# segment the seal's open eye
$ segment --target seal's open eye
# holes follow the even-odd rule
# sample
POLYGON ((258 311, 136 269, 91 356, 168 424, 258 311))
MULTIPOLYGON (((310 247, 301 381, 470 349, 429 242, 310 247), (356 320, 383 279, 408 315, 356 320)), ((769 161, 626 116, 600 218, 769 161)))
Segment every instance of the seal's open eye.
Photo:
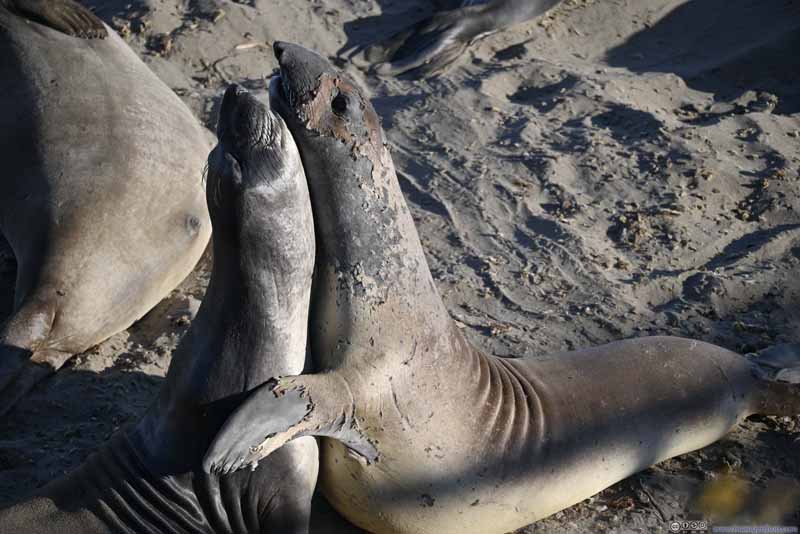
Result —
POLYGON ((332 99, 331 103, 331 107, 334 113, 341 116, 347 114, 348 104, 348 100, 346 95, 342 93, 337 92, 336 96, 332 99))

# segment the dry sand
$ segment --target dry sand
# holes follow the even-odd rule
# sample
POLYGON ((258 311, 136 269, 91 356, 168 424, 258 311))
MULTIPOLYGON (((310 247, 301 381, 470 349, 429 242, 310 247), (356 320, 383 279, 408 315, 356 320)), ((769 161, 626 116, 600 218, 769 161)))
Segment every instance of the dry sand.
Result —
MULTIPOLYGON (((800 2, 788 0, 572 0, 545 19, 495 35, 477 44, 444 76, 430 82, 366 77, 358 52, 345 67, 371 92, 392 146, 402 186, 418 224, 433 274, 452 314, 475 344, 499 355, 515 357, 594 345, 626 337, 669 334, 707 340, 738 351, 756 350, 778 342, 800 341, 800 174, 800 2)), ((233 80, 259 92, 276 66, 267 44, 278 39, 302 43, 344 63, 349 53, 422 17, 429 9, 427 1, 395 0, 186 0, 86 1, 122 34, 163 80, 211 127, 224 86, 233 80)), ((195 312, 208 280, 210 260, 206 258, 182 287, 137 324, 77 358, 0 422, 0 506, 20 499, 25 493, 73 468, 120 426, 134 421, 158 392, 172 352, 195 312)), ((790 500, 800 481, 800 418, 749 419, 718 444, 658 465, 521 532, 661 532, 672 519, 694 517, 701 489, 716 481, 703 500, 719 513, 771 522, 800 523, 800 508, 790 500)), ((319 505, 314 532, 356 532, 319 505)), ((8 312, 14 266, 8 259, 0 265, 2 311, 8 312)))

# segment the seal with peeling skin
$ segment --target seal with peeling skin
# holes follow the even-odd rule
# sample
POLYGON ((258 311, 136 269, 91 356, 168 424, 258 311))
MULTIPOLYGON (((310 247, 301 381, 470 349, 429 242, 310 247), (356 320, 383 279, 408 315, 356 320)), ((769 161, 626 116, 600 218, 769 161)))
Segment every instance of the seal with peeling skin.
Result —
MULTIPOLYGON (((351 83, 330 83, 347 77, 318 55, 293 44, 275 43, 281 76, 271 84, 271 105, 284 117, 299 147, 309 184, 319 246, 308 339, 320 373, 281 379, 306 392, 314 408, 305 414, 293 400, 280 405, 271 393, 256 390, 230 418, 206 455, 205 466, 234 468, 259 459, 296 436, 322 435, 320 485, 326 497, 344 517, 369 532, 428 534, 499 534, 515 530, 567 507, 652 464, 710 444, 749 414, 791 415, 800 413, 800 386, 774 380, 779 374, 755 376, 759 362, 710 344, 671 337, 638 338, 578 351, 511 360, 484 354, 472 347, 454 324, 434 286, 411 215, 404 201, 386 146, 369 140, 382 139, 375 112, 364 95, 351 83), (356 268, 381 291, 381 302, 337 282, 356 268), (339 141, 344 129, 365 144, 354 161, 351 148, 339 141), (247 451, 259 438, 277 431, 255 456, 247 451), (389 214, 394 232, 386 233, 375 221, 389 214), (374 180, 373 189, 387 192, 378 198, 358 185, 374 180), (345 434, 339 424, 343 414, 356 424, 345 434), (258 419, 258 410, 268 410, 270 416, 258 419), (363 462, 352 450, 376 461, 363 462), (308 121, 308 105, 317 110, 308 121), (287 431, 286 420, 298 419, 287 431)), ((800 366, 800 357, 795 353, 781 365, 800 366)))

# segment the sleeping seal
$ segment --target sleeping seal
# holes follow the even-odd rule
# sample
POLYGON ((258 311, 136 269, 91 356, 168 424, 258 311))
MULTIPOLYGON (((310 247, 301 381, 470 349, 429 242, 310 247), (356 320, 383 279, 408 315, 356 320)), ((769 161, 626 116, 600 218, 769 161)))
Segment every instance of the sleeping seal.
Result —
POLYGON ((150 71, 115 33, 86 9, 71 0, 0 0, 0 153, 4 175, 0 182, 0 231, 11 246, 18 265, 12 316, 0 328, 0 415, 6 411, 37 382, 62 366, 71 355, 82 352, 134 323, 187 276, 209 243, 210 227, 201 179, 204 161, 211 147, 202 128, 183 102, 150 71))
POLYGON ((321 443, 320 483, 326 497, 344 517, 367 531, 385 533, 506 533, 561 510, 658 461, 708 445, 750 413, 800 414, 800 386, 766 379, 748 359, 722 348, 697 341, 666 337, 633 339, 584 350, 536 358, 506 359, 484 354, 469 345, 448 315, 431 277, 410 213, 403 198, 376 113, 355 84, 321 57, 296 45, 275 44, 281 74, 271 85, 272 106, 284 117, 298 144, 309 184, 319 246, 310 321, 310 343, 319 374, 280 378, 256 389, 223 427, 206 456, 203 467, 210 472, 228 472, 257 461, 296 436, 328 436, 321 443))
POLYGON ((223 422, 248 391, 275 375, 303 371, 308 314, 315 246, 310 201, 297 148, 281 119, 244 91, 232 85, 227 91, 219 114, 219 144, 209 157, 207 190, 213 228, 214 263, 209 287, 197 316, 174 355, 159 398, 134 428, 121 432, 70 475, 39 490, 34 498, 0 513, 0 532, 23 534, 198 533, 306 533, 318 465, 318 451, 313 437, 290 443, 253 471, 224 476, 207 476, 199 469, 204 451, 223 422))
POLYGON ((492 0, 485 2, 478 0, 436 0, 435 4, 437 12, 432 16, 392 36, 385 42, 371 46, 366 53, 367 59, 378 62, 372 69, 379 75, 396 75, 410 71, 423 77, 438 74, 453 62, 475 41, 511 26, 530 20, 543 14, 560 2, 560 0, 492 0))

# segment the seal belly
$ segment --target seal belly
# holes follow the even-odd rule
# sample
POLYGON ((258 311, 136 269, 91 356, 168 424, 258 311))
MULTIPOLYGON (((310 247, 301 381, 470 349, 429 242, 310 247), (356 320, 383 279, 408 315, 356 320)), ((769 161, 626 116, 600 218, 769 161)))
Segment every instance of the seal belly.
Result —
POLYGON ((133 324, 188 276, 208 243, 210 228, 201 175, 210 145, 203 128, 181 100, 148 69, 120 37, 79 4, 71 1, 48 2, 0 1, 0 111, 0 153, 6 162, 4 179, 0 179, 0 230, 13 248, 18 265, 14 313, 0 328, 0 414, 6 411, 37 382, 61 367, 70 356, 85 350, 133 324))
POLYGON ((368 466, 338 442, 326 439, 322 447, 321 485, 328 500, 351 521, 370 531, 406 533, 476 533, 513 531, 574 504, 635 473, 665 459, 701 448, 719 439, 748 412, 753 380, 748 362, 737 354, 709 344, 676 338, 647 338, 619 342, 581 351, 528 359, 503 359, 472 352, 473 368, 459 381, 449 377, 451 404, 427 408, 441 415, 418 427, 393 415, 392 409, 381 409, 380 429, 373 432, 378 442, 391 443, 392 455, 368 466))

